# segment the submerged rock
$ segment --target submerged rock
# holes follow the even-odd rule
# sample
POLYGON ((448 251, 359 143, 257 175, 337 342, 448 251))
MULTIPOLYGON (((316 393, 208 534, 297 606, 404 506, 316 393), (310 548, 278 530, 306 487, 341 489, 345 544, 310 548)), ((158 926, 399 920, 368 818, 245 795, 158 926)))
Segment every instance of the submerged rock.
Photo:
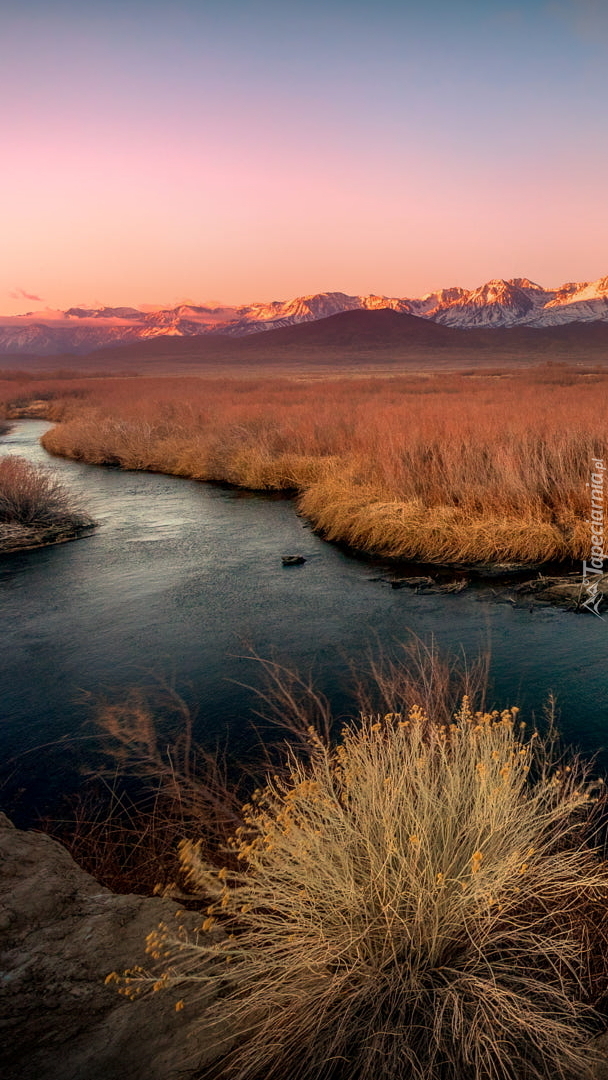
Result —
POLYGON ((288 566, 301 565, 305 563, 307 559, 303 556, 298 554, 296 555, 282 555, 282 562, 283 566, 288 566))
POLYGON ((437 591, 443 593, 459 593, 465 590, 469 586, 469 582, 467 578, 462 578, 439 585, 437 591))

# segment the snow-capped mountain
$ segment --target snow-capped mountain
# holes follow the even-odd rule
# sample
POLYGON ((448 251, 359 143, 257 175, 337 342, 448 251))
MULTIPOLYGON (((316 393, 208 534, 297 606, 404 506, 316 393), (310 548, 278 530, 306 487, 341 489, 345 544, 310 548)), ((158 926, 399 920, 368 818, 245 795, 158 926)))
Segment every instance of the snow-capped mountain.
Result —
POLYGON ((286 302, 276 301, 266 304, 254 304, 247 307, 236 309, 236 318, 223 327, 218 327, 216 331, 236 335, 241 335, 293 325, 297 323, 315 321, 349 310, 389 308, 399 311, 410 313, 411 309, 409 300, 374 295, 366 296, 352 296, 339 292, 331 292, 300 297, 286 302))
POLYGON ((464 328, 473 327, 492 327, 522 325, 540 327, 583 321, 608 321, 608 278, 603 278, 593 283, 567 283, 556 289, 546 289, 524 277, 509 280, 495 279, 475 290, 464 292, 454 301, 447 298, 425 312, 416 312, 445 325, 464 328))
POLYGON ((173 308, 141 309, 130 307, 73 307, 61 312, 47 309, 16 316, 0 316, 0 354, 21 353, 43 355, 66 353, 84 354, 100 348, 163 336, 193 336, 207 334, 243 336, 326 318, 342 312, 388 308, 455 328, 489 328, 519 326, 546 327, 577 322, 608 321, 608 276, 593 282, 570 282, 549 290, 525 278, 494 279, 473 290, 453 287, 436 291, 419 298, 402 298, 377 295, 355 296, 337 292, 325 292, 288 300, 233 307, 184 303, 173 308))
POLYGON ((569 283, 557 290, 555 295, 545 306, 541 314, 542 321, 535 325, 547 326, 576 321, 608 321, 608 277, 604 277, 593 283, 569 283))
POLYGON ((455 300, 444 301, 428 311, 426 317, 443 324, 456 327, 507 326, 528 323, 538 315, 549 300, 553 298, 554 293, 526 279, 517 278, 507 281, 500 279, 495 279, 476 289, 465 293, 455 300))
POLYGON ((422 298, 409 301, 411 308, 411 312, 421 317, 431 317, 431 313, 442 310, 453 304, 459 303, 467 294, 467 290, 460 287, 453 287, 426 294, 422 298))
POLYGON ((236 309, 235 313, 236 317, 223 328, 223 332, 236 335, 254 333, 263 330, 275 329, 303 322, 315 321, 345 311, 361 308, 363 298, 338 292, 329 292, 300 297, 287 301, 273 301, 269 303, 259 303, 236 309))

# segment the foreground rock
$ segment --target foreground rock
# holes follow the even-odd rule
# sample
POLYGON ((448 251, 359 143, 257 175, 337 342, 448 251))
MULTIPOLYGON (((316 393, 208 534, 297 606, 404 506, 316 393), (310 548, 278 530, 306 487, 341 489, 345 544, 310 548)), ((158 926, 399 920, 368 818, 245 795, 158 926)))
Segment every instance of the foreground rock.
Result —
MULTIPOLYGON (((180 994, 168 991, 131 1002, 103 983, 110 971, 145 963, 144 938, 162 920, 175 919, 176 905, 164 899, 114 895, 79 868, 61 845, 46 835, 16 830, 4 815, 0 815, 0 1074, 14 1080, 185 1080, 202 1075, 213 1056, 197 1014, 201 1010, 190 1004, 177 1014, 173 1006, 180 994)), ((192 915, 184 917, 186 924, 201 920, 192 915)))

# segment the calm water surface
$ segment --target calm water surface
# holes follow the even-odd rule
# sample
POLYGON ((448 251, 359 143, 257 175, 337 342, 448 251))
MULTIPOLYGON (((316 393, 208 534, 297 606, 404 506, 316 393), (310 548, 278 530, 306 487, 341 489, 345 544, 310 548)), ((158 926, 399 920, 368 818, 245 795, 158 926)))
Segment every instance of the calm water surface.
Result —
POLYGON ((608 745, 608 621, 549 608, 519 609, 497 602, 488 588, 435 597, 394 589, 377 580, 378 566, 349 555, 317 538, 296 515, 291 500, 243 493, 176 478, 89 466, 49 457, 37 442, 48 424, 24 420, 0 441, 0 454, 17 453, 53 468, 100 525, 92 535, 72 543, 4 557, 0 560, 1 648, 0 662, 0 744, 5 808, 21 821, 52 808, 59 791, 74 787, 81 743, 57 744, 66 736, 81 739, 87 712, 86 697, 166 678, 198 709, 197 736, 212 744, 218 737, 245 753, 251 745, 251 709, 258 707, 253 692, 236 683, 256 684, 258 669, 245 655, 250 646, 265 658, 273 655, 301 671, 315 670, 318 683, 332 698, 338 710, 345 708, 348 659, 362 663, 371 649, 392 648, 412 631, 426 639, 433 633, 439 645, 473 654, 491 647, 492 705, 519 704, 526 712, 540 711, 550 689, 557 693, 565 735, 589 752, 608 745), (307 557, 303 567, 282 568, 280 555, 298 552, 307 557))

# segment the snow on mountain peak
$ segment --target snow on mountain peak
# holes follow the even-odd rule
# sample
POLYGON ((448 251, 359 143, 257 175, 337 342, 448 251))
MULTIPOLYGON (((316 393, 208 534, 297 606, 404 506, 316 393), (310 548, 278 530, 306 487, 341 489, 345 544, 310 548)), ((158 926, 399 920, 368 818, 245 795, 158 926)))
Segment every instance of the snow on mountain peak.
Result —
POLYGON ((592 283, 580 285, 571 295, 571 301, 574 302, 599 299, 608 296, 608 277, 603 277, 592 283))
POLYGON ((549 290, 545 289, 540 285, 527 278, 514 278, 509 280, 505 283, 520 289, 530 290, 545 293, 549 290))

